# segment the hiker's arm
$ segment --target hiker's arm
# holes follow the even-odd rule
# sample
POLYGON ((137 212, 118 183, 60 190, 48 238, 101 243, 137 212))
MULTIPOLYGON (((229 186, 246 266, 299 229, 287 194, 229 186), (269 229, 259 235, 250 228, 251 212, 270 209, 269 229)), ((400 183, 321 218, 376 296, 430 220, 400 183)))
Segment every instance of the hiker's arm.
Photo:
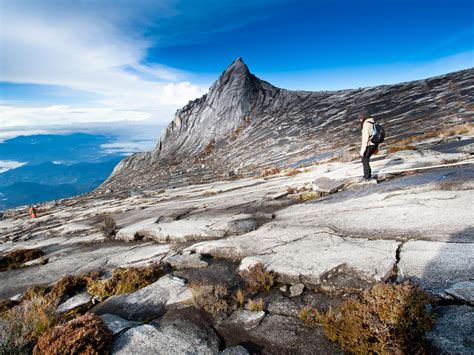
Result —
POLYGON ((363 156, 367 146, 369 142, 370 128, 368 123, 366 122, 364 122, 362 130, 362 139, 361 146, 360 155, 363 156))

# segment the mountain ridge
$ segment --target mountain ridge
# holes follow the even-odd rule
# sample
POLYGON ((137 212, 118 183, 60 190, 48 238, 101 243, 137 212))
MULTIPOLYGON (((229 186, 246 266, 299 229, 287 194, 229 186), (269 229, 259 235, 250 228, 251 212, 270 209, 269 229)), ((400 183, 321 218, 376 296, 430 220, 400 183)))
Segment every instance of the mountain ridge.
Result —
POLYGON ((389 133, 388 140, 443 125, 457 124, 467 121, 474 111, 474 95, 471 83, 474 78, 474 68, 430 78, 397 84, 335 91, 294 91, 278 88, 252 74, 240 56, 228 66, 210 88, 208 93, 192 101, 177 111, 173 120, 163 132, 154 151, 136 154, 123 160, 103 185, 121 188, 130 186, 139 187, 177 182, 197 182, 224 178, 229 172, 238 171, 246 176, 271 165, 288 165, 315 158, 320 154, 353 148, 359 139, 355 116, 361 109, 367 109, 376 118, 382 121, 389 133))

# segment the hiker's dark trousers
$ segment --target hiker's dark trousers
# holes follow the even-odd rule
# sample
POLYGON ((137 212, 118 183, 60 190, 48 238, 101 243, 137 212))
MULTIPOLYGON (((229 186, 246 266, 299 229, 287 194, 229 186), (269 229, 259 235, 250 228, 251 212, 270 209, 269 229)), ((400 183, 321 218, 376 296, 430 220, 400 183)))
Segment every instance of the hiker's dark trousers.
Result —
POLYGON ((363 156, 362 160, 363 166, 364 175, 364 179, 370 179, 371 177, 371 170, 369 162, 370 158, 377 149, 377 145, 368 145, 366 149, 363 156))

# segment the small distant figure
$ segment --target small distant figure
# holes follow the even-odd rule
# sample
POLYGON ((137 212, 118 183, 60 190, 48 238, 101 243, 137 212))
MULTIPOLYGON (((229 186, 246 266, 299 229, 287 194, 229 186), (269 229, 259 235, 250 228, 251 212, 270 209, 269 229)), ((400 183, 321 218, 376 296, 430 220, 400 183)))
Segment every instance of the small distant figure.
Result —
POLYGON ((371 168, 369 162, 372 155, 378 153, 378 145, 383 142, 385 136, 385 132, 382 126, 375 122, 374 118, 368 116, 368 112, 364 110, 358 114, 358 119, 361 127, 362 135, 362 139, 361 146, 360 155, 362 159, 363 169, 364 175, 362 181, 366 182, 370 181, 371 177, 371 168))
POLYGON ((28 211, 30 215, 33 219, 37 218, 37 210, 35 206, 31 205, 30 206, 28 211))

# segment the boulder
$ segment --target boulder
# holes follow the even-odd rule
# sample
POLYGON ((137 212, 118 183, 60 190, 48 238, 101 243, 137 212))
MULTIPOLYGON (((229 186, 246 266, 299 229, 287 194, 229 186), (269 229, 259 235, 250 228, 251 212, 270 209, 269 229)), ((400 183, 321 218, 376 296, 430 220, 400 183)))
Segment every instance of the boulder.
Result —
POLYGON ((319 177, 313 182, 312 186, 312 190, 315 191, 326 193, 333 193, 340 189, 344 186, 345 182, 343 181, 338 181, 331 179, 327 177, 319 177))
POLYGON ((258 225, 256 220, 251 218, 248 218, 244 219, 238 219, 232 220, 226 223, 226 225, 224 228, 225 231, 227 236, 232 235, 239 235, 243 234, 248 233, 257 229, 258 225))
POLYGON ((118 316, 111 314, 104 314, 100 316, 100 317, 111 331, 114 337, 126 330, 140 325, 143 323, 139 322, 129 321, 118 316))
POLYGON ((73 296, 62 303, 58 306, 57 311, 59 313, 64 313, 69 311, 73 309, 84 305, 92 301, 92 296, 87 292, 83 292, 73 296))
POLYGON ((436 310, 438 314, 437 321, 432 330, 426 334, 427 342, 432 348, 432 353, 447 354, 470 354, 474 353, 474 307, 464 306, 444 306, 440 307, 436 310))
POLYGON ((290 287, 290 293, 291 297, 293 297, 300 296, 303 292, 305 288, 305 285, 300 283, 299 284, 295 284, 291 286, 290 287))
POLYGON ((265 311, 237 310, 227 319, 227 321, 239 327, 249 330, 254 328, 258 326, 265 316, 265 311))
POLYGON ((159 322, 139 326, 127 330, 114 341, 112 348, 112 354, 165 354, 217 354, 219 350, 220 341, 218 336, 208 323, 205 315, 198 310, 193 308, 189 308, 163 317, 159 322))
POLYGON ((168 262, 172 267, 177 269, 196 268, 200 268, 207 267, 208 263, 204 260, 202 260, 202 255, 197 253, 192 254, 180 254, 172 256, 164 261, 168 262))
POLYGON ((96 306, 91 311, 94 313, 100 315, 108 313, 114 314, 129 320, 143 321, 156 318, 165 312, 166 307, 173 306, 179 306, 191 302, 192 298, 191 290, 185 285, 184 281, 178 278, 172 278, 168 275, 161 278, 157 281, 135 292, 113 296, 96 306))

